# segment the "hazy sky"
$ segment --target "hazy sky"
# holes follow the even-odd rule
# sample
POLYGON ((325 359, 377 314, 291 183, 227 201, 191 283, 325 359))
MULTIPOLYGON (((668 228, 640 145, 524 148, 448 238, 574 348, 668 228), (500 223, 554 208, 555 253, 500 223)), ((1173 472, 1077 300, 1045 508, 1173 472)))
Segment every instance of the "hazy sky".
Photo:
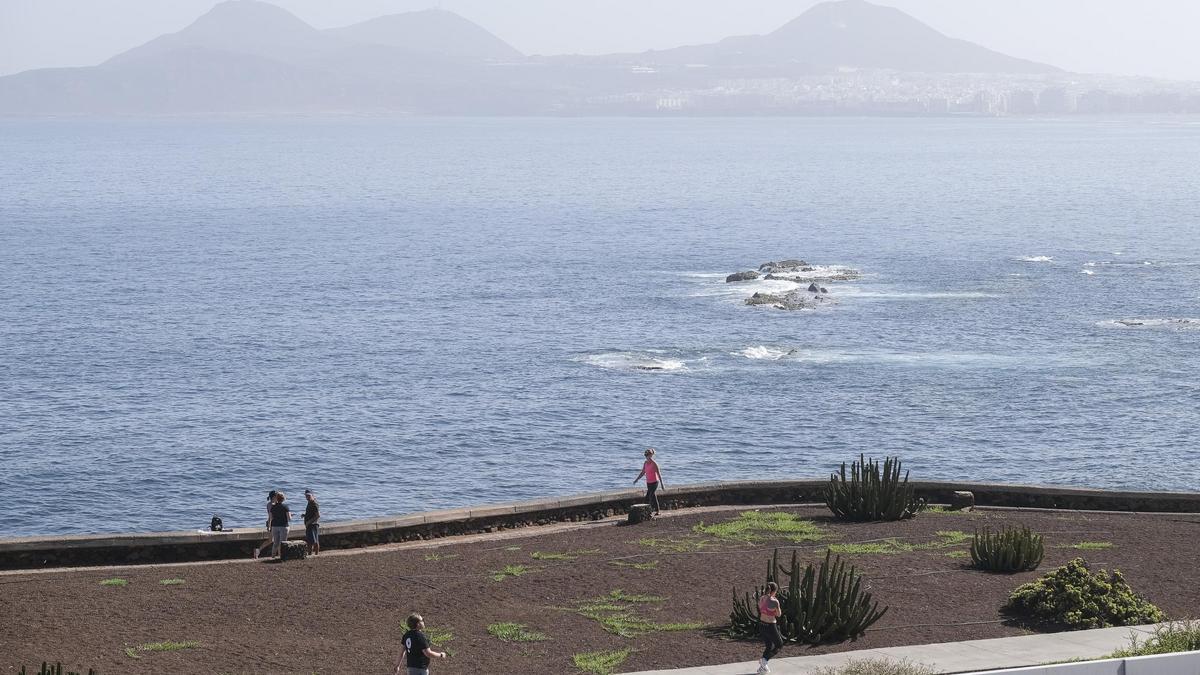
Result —
MULTIPOLYGON (((878 0, 903 9, 941 31, 1016 56, 1050 63, 1073 71, 1127 74, 1200 80, 1200 0, 878 0)), ((438 6, 453 10, 480 24, 527 54, 600 53, 662 48, 713 41, 730 35, 770 32, 817 2, 813 0, 440 0, 279 0, 275 1, 318 28, 340 26, 386 14, 438 6)), ((39 67, 93 65, 164 33, 177 31, 216 4, 215 0, 0 0, 0 75, 39 67)))

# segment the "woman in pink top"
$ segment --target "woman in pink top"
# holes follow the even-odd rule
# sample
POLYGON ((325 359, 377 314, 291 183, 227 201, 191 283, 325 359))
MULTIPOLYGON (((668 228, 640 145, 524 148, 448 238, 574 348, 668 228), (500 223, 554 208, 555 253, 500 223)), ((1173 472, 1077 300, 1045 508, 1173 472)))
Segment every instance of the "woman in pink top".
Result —
POLYGON ((653 448, 648 448, 644 454, 645 460, 641 471, 634 481, 635 485, 644 476, 646 480, 647 492, 646 499, 653 510, 653 514, 657 516, 660 512, 659 503, 656 492, 662 483, 662 478, 660 468, 654 459, 655 451, 653 448))
POLYGON ((766 592, 759 600, 759 610, 760 634, 764 642, 764 650, 757 672, 760 675, 771 672, 767 662, 782 649, 784 642, 778 626, 777 619, 783 613, 777 597, 778 587, 775 582, 768 582, 766 592))

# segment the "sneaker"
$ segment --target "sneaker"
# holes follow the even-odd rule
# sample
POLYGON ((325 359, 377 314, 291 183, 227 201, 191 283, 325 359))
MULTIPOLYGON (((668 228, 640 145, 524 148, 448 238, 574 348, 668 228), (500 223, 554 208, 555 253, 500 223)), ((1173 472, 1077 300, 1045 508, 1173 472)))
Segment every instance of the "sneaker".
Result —
POLYGON ((756 674, 761 675, 771 672, 768 663, 766 659, 760 659, 759 667, 756 674))

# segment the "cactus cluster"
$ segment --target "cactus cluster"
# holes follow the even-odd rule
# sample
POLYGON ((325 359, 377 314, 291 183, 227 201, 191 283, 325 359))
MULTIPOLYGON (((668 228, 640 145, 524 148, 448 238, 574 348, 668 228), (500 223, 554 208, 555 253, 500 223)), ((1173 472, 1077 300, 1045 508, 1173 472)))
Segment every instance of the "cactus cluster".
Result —
POLYGON ((824 495, 827 506, 838 519, 858 522, 893 521, 911 518, 925 508, 925 501, 915 496, 913 487, 908 484, 908 472, 900 479, 901 463, 899 458, 886 458, 882 465, 860 454, 860 460, 851 464, 849 476, 844 462, 841 466, 840 472, 832 474, 824 495))
MULTIPOLYGON (((777 595, 782 611, 777 623, 785 640, 814 645, 854 640, 863 635, 867 629, 887 612, 887 607, 880 609, 877 602, 873 602, 871 593, 863 589, 862 577, 853 566, 847 567, 844 562, 827 551, 825 559, 819 565, 807 564, 802 570, 797 552, 793 551, 789 567, 779 565, 777 548, 768 564, 767 582, 776 582, 780 588, 777 595)), ((758 601, 765 592, 765 585, 752 594, 746 593, 740 599, 734 590, 734 606, 730 616, 731 634, 737 637, 752 637, 758 635, 758 601)))
POLYGON ((995 533, 985 526, 981 532, 976 530, 970 550, 973 566, 979 569, 996 572, 1013 572, 1030 571, 1036 569, 1043 559, 1044 555, 1043 537, 1026 527, 1019 528, 1006 528, 995 533))
MULTIPOLYGON (((50 666, 47 662, 43 662, 40 669, 36 675, 64 675, 62 663, 58 663, 54 666, 50 666)), ((25 666, 22 666, 17 675, 27 675, 25 666)), ((66 671, 65 675, 82 675, 75 671, 66 671)), ((88 675, 95 675, 94 669, 88 669, 88 675)))

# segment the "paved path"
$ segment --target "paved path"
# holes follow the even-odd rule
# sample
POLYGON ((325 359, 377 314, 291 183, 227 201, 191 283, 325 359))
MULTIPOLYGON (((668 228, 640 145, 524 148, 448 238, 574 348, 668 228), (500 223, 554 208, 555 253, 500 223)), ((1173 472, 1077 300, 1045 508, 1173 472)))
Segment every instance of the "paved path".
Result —
MULTIPOLYGON (((1075 659, 1096 659, 1129 645, 1131 635, 1136 634, 1143 641, 1152 633, 1154 625, 1146 626, 1113 628, 946 643, 875 649, 805 657, 777 658, 770 662, 772 675, 809 675, 821 669, 840 666, 851 660, 876 659, 902 660, 927 666, 939 673, 964 673, 1038 665, 1075 659)), ((647 671, 630 675, 750 675, 756 672, 757 660, 740 663, 669 670, 647 671)), ((747 651, 753 654, 756 646, 746 643, 747 651)))

